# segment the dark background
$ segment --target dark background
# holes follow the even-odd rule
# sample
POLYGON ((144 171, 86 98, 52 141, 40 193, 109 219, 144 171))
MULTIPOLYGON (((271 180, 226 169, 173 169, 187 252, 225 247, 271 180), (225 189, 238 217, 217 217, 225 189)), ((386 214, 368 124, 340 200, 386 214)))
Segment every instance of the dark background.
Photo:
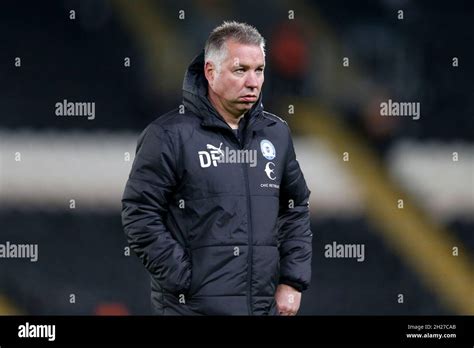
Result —
MULTIPOLYGON (((102 202, 88 186, 76 187, 91 199, 71 211, 66 197, 62 206, 38 188, 38 195, 18 194, 11 187, 34 184, 31 180, 10 185, 18 180, 11 161, 18 146, 26 159, 24 170, 39 179, 52 175, 52 169, 27 166, 29 151, 35 150, 36 136, 52 141, 71 138, 79 145, 69 153, 86 167, 96 165, 80 155, 81 145, 91 146, 89 135, 102 140, 112 136, 129 135, 133 140, 153 119, 181 104, 181 83, 187 65, 202 48, 210 31, 225 19, 244 21, 257 27, 267 41, 267 66, 263 96, 265 108, 288 120, 295 139, 314 139, 327 144, 326 137, 310 132, 319 120, 331 119, 354 135, 374 154, 369 161, 380 164, 388 187, 397 187, 405 198, 412 200, 414 214, 428 223, 418 243, 431 243, 441 227, 442 242, 454 237, 463 257, 460 262, 469 266, 466 280, 454 283, 439 269, 439 280, 432 281, 430 266, 416 267, 421 262, 407 258, 403 245, 394 245, 383 231, 392 220, 377 220, 373 207, 378 205, 377 196, 365 198, 358 213, 348 212, 343 206, 324 209, 326 202, 313 193, 311 211, 314 242, 312 287, 303 295, 300 315, 416 315, 473 314, 472 295, 452 300, 456 292, 442 291, 443 287, 472 290, 473 217, 473 95, 471 66, 473 61, 473 4, 469 1, 300 1, 295 4, 289 1, 98 1, 5 1, 0 4, 0 138, 2 160, 0 164, 0 242, 38 243, 39 261, 0 259, 0 314, 150 314, 149 281, 147 273, 136 257, 124 255, 126 243, 121 225, 119 205, 102 202), (391 152, 405 140, 423 149, 427 145, 446 151, 446 163, 434 160, 431 172, 437 171, 432 196, 427 197, 401 186, 393 170, 391 152), (454 204, 464 207, 464 214, 450 213, 439 219, 428 203, 450 192, 450 177, 445 174, 453 151, 460 151, 464 163, 462 184, 469 199, 454 204), (388 98, 393 100, 421 102, 421 119, 380 117, 371 107, 388 98), (95 120, 55 117, 54 104, 63 100, 96 102, 95 120), (366 260, 359 263, 352 259, 331 259, 324 256, 324 246, 331 242, 365 244, 366 260), (315 124, 298 115, 302 109, 309 110, 315 124), (342 67, 342 57, 350 57, 350 67, 342 67), (288 104, 296 105, 295 115, 288 115, 288 104), (23 147, 14 139, 26 139, 31 141, 23 147), (452 57, 459 57, 459 67, 452 67, 452 57), (130 57, 131 67, 124 67, 124 57, 130 57), (21 68, 15 67, 15 57, 21 57, 21 68), (397 19, 399 9, 404 10, 404 20, 397 19), (288 19, 289 10, 295 11, 295 20, 288 19), (179 10, 185 10, 185 19, 179 20, 179 10), (399 303, 398 294, 403 294, 405 302, 399 303), (75 10, 75 19, 70 18, 70 10, 75 10), (70 294, 75 294, 75 304, 70 301, 70 294)), ((300 158, 303 168, 319 168, 309 155, 300 158)), ((395 229, 405 233, 402 215, 395 229)), ((369 183, 355 179, 355 185, 371 187, 369 183)), ((112 189, 118 198, 123 188, 119 185, 112 189)), ((53 157, 60 149, 52 146, 48 154, 53 157)), ((111 169, 105 176, 114 179, 118 174, 111 169)), ((311 188, 316 185, 311 175, 306 176, 311 188)), ((439 153, 428 146, 428 157, 439 153)), ((446 242, 447 259, 453 245, 446 242)), ((336 134, 348 140, 346 133, 336 130, 336 134)), ((123 149, 118 149, 118 161, 122 161, 123 149)), ((420 251, 419 258, 433 257, 420 251)), ((446 273, 459 271, 454 267, 446 273)))

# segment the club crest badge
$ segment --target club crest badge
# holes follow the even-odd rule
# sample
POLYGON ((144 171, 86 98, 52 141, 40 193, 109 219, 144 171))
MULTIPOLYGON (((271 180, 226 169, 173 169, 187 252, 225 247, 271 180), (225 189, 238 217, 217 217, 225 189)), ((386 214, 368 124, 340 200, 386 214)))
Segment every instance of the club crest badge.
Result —
POLYGON ((260 142, 260 146, 262 153, 263 156, 268 160, 272 160, 275 158, 276 154, 275 148, 271 142, 269 140, 265 139, 260 142))

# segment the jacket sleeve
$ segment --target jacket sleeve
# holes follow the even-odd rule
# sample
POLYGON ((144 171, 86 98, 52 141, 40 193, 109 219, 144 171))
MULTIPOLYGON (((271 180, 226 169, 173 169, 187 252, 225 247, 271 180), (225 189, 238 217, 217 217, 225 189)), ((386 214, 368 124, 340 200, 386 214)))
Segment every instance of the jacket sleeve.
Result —
POLYGON ((147 127, 138 140, 136 155, 124 192, 122 200, 122 224, 130 247, 135 252, 149 272, 165 290, 173 293, 186 292, 190 285, 191 275, 191 266, 189 258, 184 249, 172 235, 164 223, 171 194, 176 185, 175 160, 176 156, 170 136, 167 132, 157 125, 152 124, 147 127))
POLYGON ((306 184, 303 174, 297 161, 289 128, 288 133, 289 143, 285 166, 280 189, 279 230, 280 274, 279 284, 288 284, 300 291, 304 291, 309 287, 311 279, 312 235, 310 228, 309 205, 309 200, 310 192, 306 184))

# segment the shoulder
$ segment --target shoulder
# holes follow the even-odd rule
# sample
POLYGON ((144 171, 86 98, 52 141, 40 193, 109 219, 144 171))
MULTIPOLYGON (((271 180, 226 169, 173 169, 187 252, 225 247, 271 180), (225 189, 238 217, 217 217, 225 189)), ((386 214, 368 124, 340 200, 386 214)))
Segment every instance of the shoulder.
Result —
POLYGON ((148 139, 148 142, 157 146, 159 144, 163 145, 166 144, 177 150, 183 142, 192 137, 196 129, 198 129, 200 124, 200 118, 194 114, 185 109, 179 107, 161 115, 147 125, 138 138, 138 144, 139 146, 148 139))
POLYGON ((276 115, 266 111, 263 111, 263 117, 264 117, 271 120, 278 122, 276 123, 287 127, 288 127, 288 125, 286 121, 280 117, 276 115))
POLYGON ((290 128, 287 122, 282 118, 276 115, 266 111, 265 110, 262 114, 264 118, 271 120, 275 122, 274 126, 271 128, 275 128, 277 130, 279 135, 283 135, 289 138, 291 138, 291 133, 290 128))
POLYGON ((196 126, 196 123, 199 123, 199 119, 193 114, 186 110, 180 108, 176 108, 156 118, 148 127, 160 129, 160 130, 174 133, 175 132, 182 131, 188 128, 191 129, 196 126))
POLYGON ((176 108, 164 114, 162 114, 145 127, 141 134, 140 138, 145 136, 148 134, 153 135, 161 139, 171 138, 171 139, 183 137, 186 138, 190 136, 198 126, 200 122, 199 118, 195 115, 186 110, 180 108, 176 108))

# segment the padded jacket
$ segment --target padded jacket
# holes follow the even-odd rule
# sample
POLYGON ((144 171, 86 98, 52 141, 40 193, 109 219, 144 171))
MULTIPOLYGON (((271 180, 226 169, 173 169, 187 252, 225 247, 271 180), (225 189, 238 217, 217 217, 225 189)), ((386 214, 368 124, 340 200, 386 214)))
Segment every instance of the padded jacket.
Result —
POLYGON ((248 111, 240 123, 240 136, 236 135, 213 107, 207 97, 207 83, 203 71, 204 62, 202 52, 191 64, 186 72, 183 87, 183 105, 153 121, 139 137, 136 154, 122 199, 122 222, 128 243, 147 269, 151 278, 151 297, 155 313, 165 315, 276 315, 276 306, 274 296, 277 285, 283 282, 303 292, 309 285, 311 277, 312 236, 310 225, 308 202, 310 193, 296 157, 289 128, 285 121, 263 110, 261 99, 248 111))

